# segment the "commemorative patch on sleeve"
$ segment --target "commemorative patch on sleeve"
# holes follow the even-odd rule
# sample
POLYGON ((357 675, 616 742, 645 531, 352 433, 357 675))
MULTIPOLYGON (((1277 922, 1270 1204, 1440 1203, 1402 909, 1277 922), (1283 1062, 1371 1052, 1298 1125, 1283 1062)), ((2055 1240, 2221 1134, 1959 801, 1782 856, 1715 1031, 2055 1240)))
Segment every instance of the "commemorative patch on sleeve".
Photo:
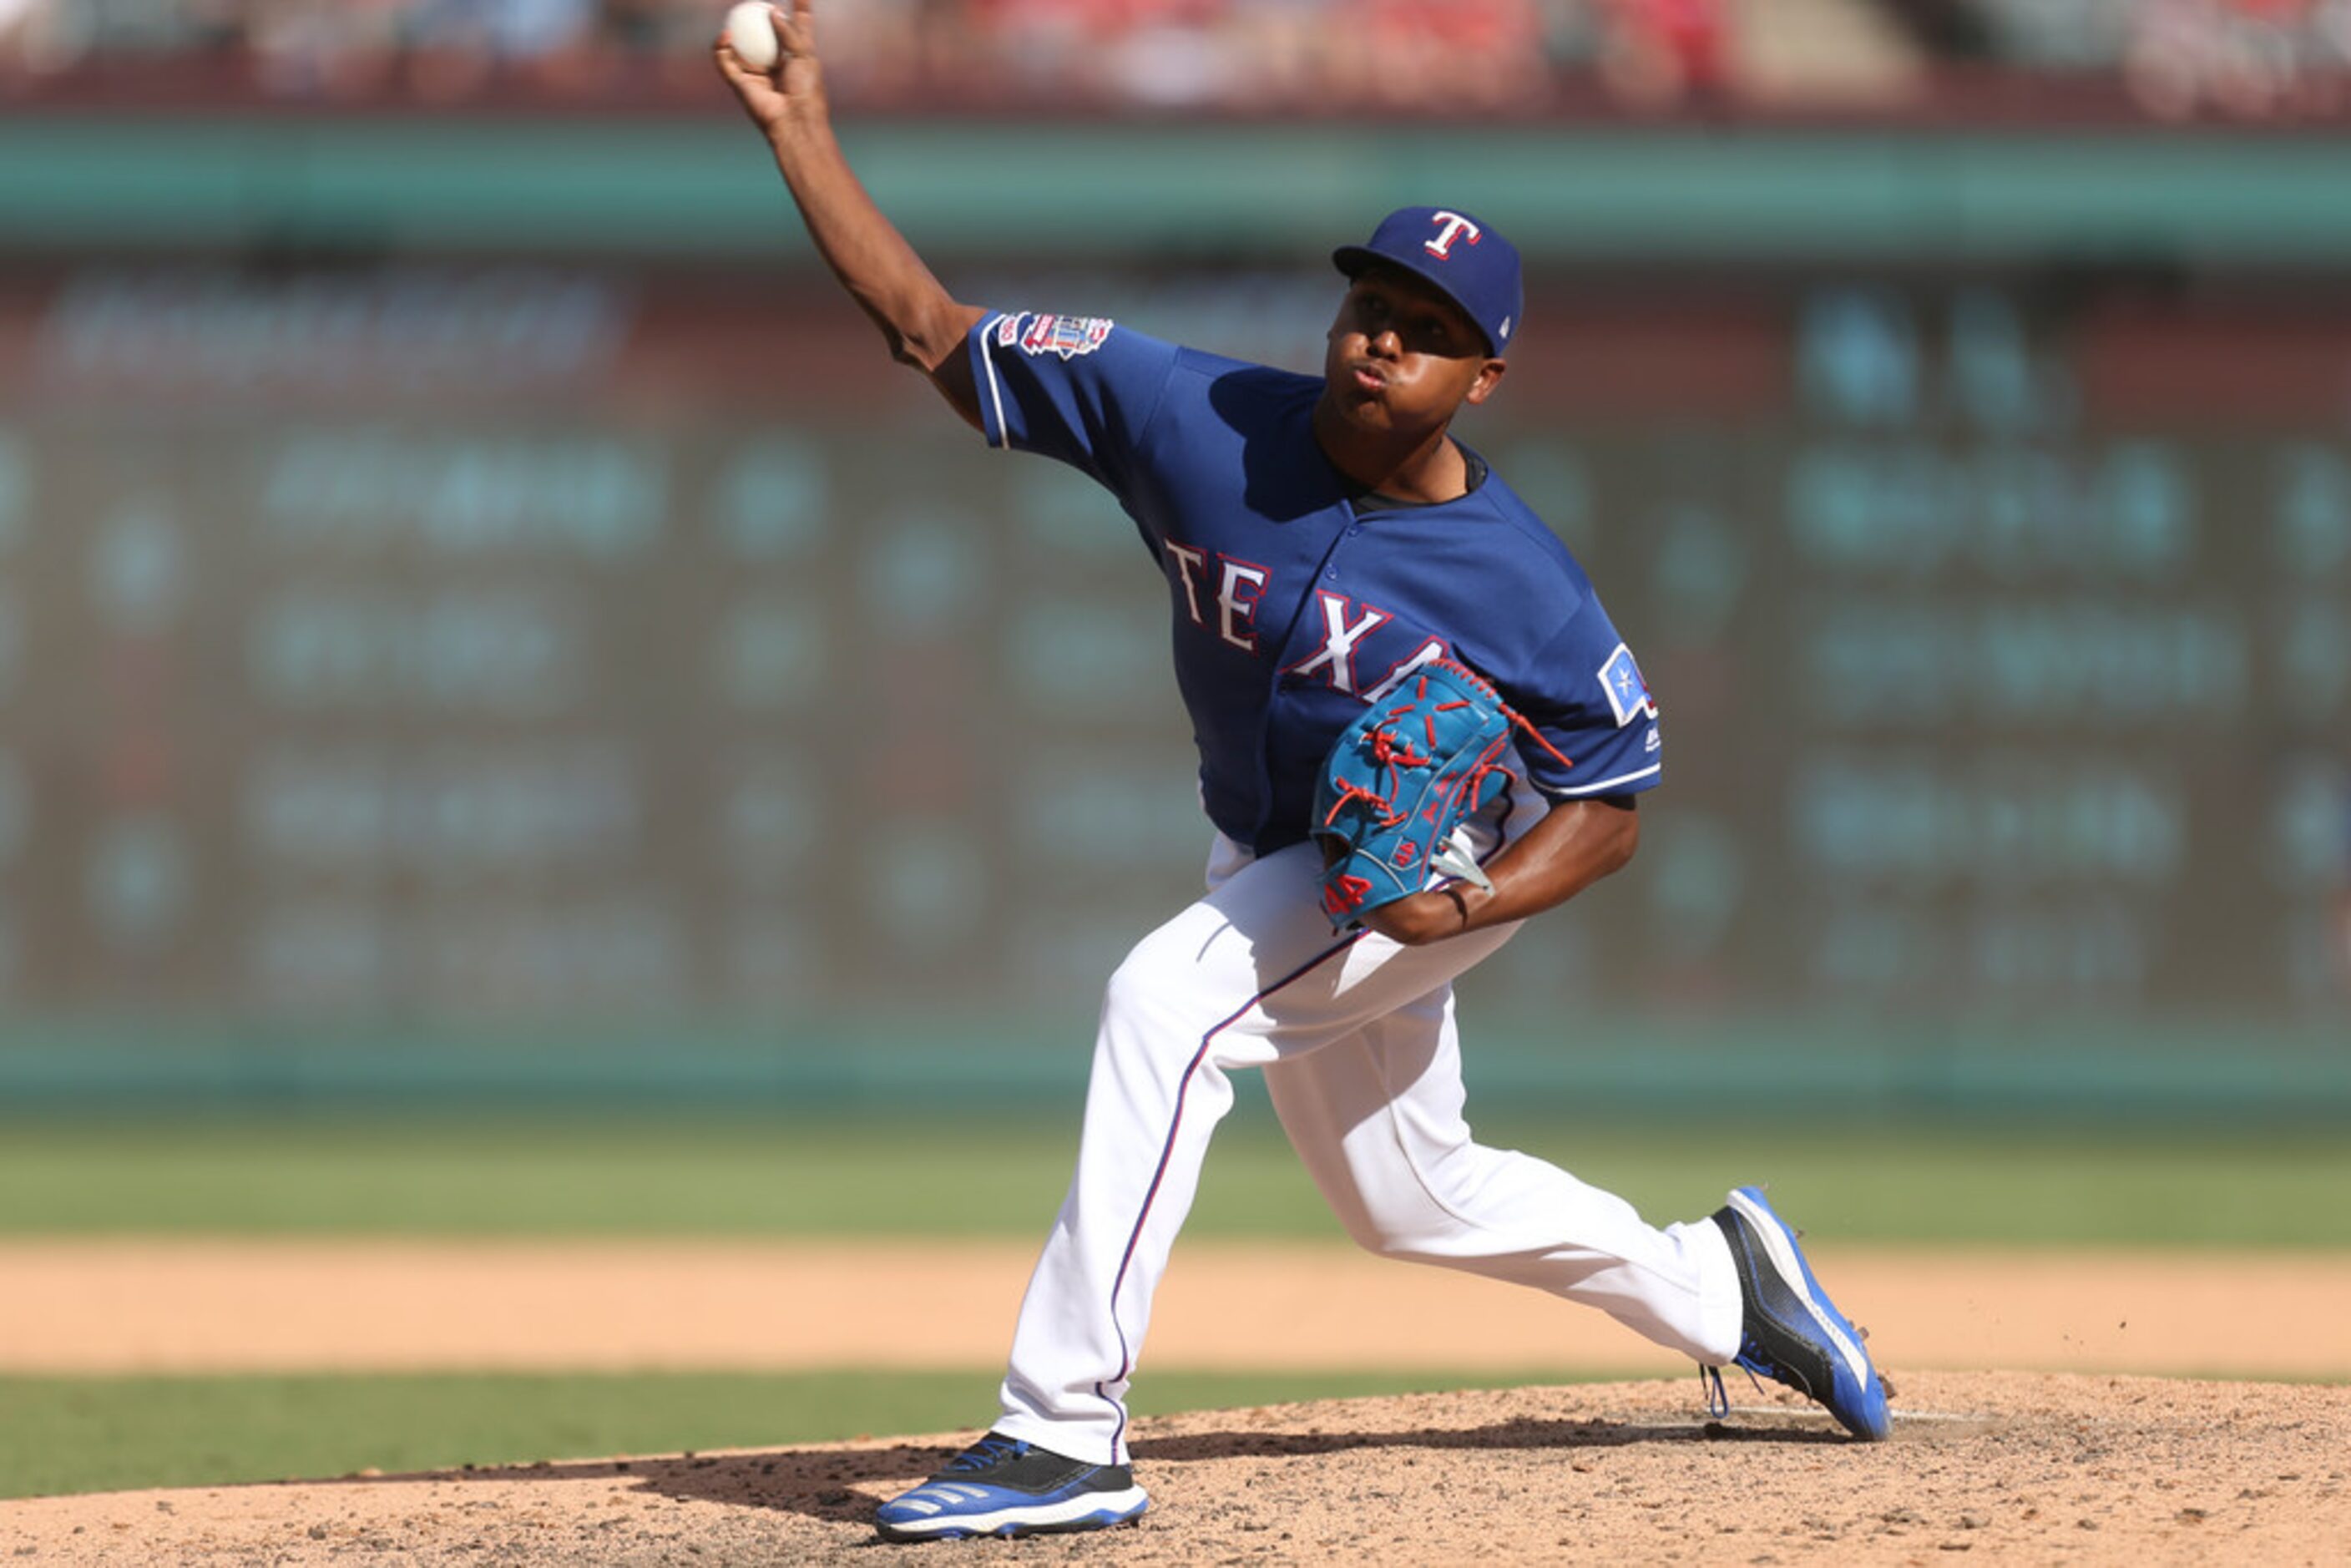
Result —
POLYGON ((1619 643, 1597 674, 1617 726, 1621 729, 1637 716, 1656 717, 1656 708, 1628 645, 1619 643))
POLYGON ((998 329, 999 342, 1011 344, 1017 331, 1017 346, 1030 357, 1051 353, 1066 361, 1094 352, 1105 342, 1114 324, 1112 319, 1068 316, 1045 313, 1006 318, 998 329))

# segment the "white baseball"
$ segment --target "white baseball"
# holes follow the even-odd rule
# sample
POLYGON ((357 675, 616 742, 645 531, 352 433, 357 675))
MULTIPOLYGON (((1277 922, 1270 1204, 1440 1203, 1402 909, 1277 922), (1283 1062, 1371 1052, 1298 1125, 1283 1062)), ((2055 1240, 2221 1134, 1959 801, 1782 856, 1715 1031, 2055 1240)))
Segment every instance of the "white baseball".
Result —
POLYGON ((730 48, 747 67, 758 71, 772 71, 783 54, 768 5, 759 0, 743 0, 731 7, 726 16, 724 36, 730 48))

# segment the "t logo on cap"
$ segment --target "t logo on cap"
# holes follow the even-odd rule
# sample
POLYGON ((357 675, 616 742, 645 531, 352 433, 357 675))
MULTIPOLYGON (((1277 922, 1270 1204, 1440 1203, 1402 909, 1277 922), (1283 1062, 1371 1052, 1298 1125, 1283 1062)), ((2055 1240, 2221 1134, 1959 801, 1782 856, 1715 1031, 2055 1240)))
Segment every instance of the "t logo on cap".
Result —
POLYGON ((1432 220, 1441 225, 1441 232, 1434 238, 1424 242, 1424 249, 1439 259, 1448 259, 1451 246, 1457 238, 1466 234, 1468 243, 1473 246, 1479 244, 1483 233, 1474 220, 1448 211, 1439 210, 1433 214, 1432 220))

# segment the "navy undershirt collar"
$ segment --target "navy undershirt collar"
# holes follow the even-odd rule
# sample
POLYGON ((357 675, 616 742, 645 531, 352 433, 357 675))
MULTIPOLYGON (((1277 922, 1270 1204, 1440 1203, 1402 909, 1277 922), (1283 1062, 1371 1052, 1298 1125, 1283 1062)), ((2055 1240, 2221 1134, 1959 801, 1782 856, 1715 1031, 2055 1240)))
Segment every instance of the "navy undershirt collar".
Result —
MULTIPOLYGON (((1373 492, 1351 497, 1350 504, 1357 515, 1396 510, 1405 510, 1447 505, 1463 497, 1458 497, 1438 501, 1412 501, 1373 492)), ((1483 457, 1464 444, 1459 446, 1465 462, 1465 496, 1475 493, 1489 477, 1489 467, 1483 457)))

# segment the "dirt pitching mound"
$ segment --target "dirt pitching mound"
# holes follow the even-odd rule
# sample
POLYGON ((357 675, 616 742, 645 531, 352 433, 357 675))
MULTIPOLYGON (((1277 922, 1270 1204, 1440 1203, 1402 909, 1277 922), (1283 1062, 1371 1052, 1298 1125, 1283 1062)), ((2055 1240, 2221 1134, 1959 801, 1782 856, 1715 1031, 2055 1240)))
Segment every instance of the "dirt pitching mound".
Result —
POLYGON ((2116 1563, 2338 1562, 2351 1535, 2344 1434, 2351 1429, 2351 1388, 2017 1374, 1927 1374, 1900 1378, 1893 1441, 1851 1444, 1808 1406, 1746 1390, 1727 1422, 1705 1419, 1695 1379, 1309 1404, 1189 1415, 1137 1422, 1133 1448, 1155 1508, 1138 1525, 1106 1534, 889 1548, 875 1545, 868 1520, 876 1502, 930 1471, 972 1435, 651 1458, 540 1463, 507 1469, 37 1500, 0 1504, 0 1547, 17 1560, 117 1564, 390 1563, 680 1564, 914 1562, 917 1563, 1548 1562, 1928 1563, 1951 1560, 2116 1563))

